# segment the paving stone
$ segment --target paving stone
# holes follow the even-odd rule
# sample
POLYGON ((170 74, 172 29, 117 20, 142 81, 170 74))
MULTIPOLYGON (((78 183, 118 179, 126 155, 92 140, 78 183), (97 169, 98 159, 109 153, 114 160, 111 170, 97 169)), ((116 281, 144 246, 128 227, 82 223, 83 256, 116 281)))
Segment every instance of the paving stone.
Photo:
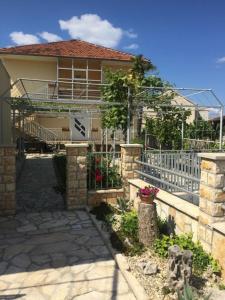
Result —
POLYGON ((0 275, 4 274, 7 268, 8 264, 8 263, 3 261, 1 262, 0 263, 0 275))
POLYGON ((30 257, 26 254, 22 253, 23 254, 20 254, 14 257, 11 262, 12 262, 13 265, 18 267, 26 269, 31 263, 31 261, 30 257))
MULTIPOLYGON (((60 193, 57 193, 54 188, 57 184, 55 173, 53 166, 51 154, 47 156, 40 154, 36 154, 32 156, 28 155, 25 162, 22 175, 20 177, 17 186, 16 196, 17 202, 17 210, 20 212, 35 212, 44 210, 48 212, 53 211, 64 209, 64 202, 63 198, 60 193)), ((44 217, 50 218, 52 217, 49 213, 41 216, 44 217)), ((54 215, 57 217, 62 213, 58 212, 54 215)), ((35 214, 30 217, 38 218, 35 214)))
POLYGON ((33 249, 33 246, 28 244, 29 245, 24 245, 23 243, 21 244, 11 245, 6 248, 5 253, 3 257, 3 259, 8 261, 9 260, 13 258, 13 257, 22 253, 27 253, 33 249))
POLYGON ((91 251, 96 255, 98 256, 102 256, 109 255, 109 252, 106 246, 101 246, 101 245, 99 246, 95 246, 91 247, 91 251))
POLYGON ((72 227, 72 230, 78 230, 78 231, 82 229, 82 226, 79 224, 75 225, 72 225, 71 229, 72 227))
POLYGON ((61 253, 53 253, 55 254, 51 254, 52 262, 53 263, 51 263, 54 268, 63 267, 66 265, 67 259, 65 255, 61 253))
MULTIPOLYGON (((135 299, 120 271, 118 270, 115 262, 110 255, 94 225, 88 221, 86 212, 78 211, 79 220, 75 211, 69 212, 64 211, 57 213, 30 213, 18 215, 16 217, 20 229, 27 226, 34 226, 37 230, 27 230, 19 232, 8 223, 10 229, 8 234, 1 235, 4 243, 4 238, 6 243, 0 253, 4 254, 0 266, 0 287, 5 289, 4 293, 1 292, 1 296, 15 295, 20 295, 20 299, 29 300, 66 300, 79 299, 118 300, 135 299), (39 229, 42 224, 55 227, 48 229, 39 229), (82 222, 91 227, 85 229, 82 222), (82 217, 85 221, 80 221, 82 217), (75 222, 72 226, 70 222, 75 222), (27 224, 22 227, 21 224, 27 224), (115 284, 115 275, 117 279, 115 284), (19 221, 24 218, 23 222, 19 221)), ((9 219, 7 218, 6 222, 15 220, 13 218, 9 219)))
POLYGON ((48 229, 58 227, 60 227, 69 223, 70 222, 66 219, 57 220, 53 219, 55 220, 49 220, 48 222, 41 224, 40 224, 39 228, 42 229, 48 229))
POLYGON ((34 256, 31 256, 32 263, 33 261, 35 264, 42 265, 49 262, 50 260, 51 262, 51 258, 47 255, 38 255, 34 256))
POLYGON ((69 259, 68 261, 69 265, 72 265, 78 262, 79 261, 79 257, 74 256, 70 258, 69 259))
POLYGON ((76 213, 78 217, 81 221, 90 220, 89 216, 88 216, 87 212, 81 210, 77 210, 79 211, 76 211, 76 213))
POLYGON ((27 232, 37 230, 37 227, 33 224, 27 224, 29 225, 22 226, 17 228, 17 231, 20 232, 25 232, 23 233, 27 232))

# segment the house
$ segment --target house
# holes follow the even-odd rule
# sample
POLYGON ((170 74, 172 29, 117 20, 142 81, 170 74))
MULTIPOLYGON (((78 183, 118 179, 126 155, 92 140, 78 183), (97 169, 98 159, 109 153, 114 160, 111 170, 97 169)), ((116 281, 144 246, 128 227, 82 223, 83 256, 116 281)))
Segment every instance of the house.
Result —
MULTIPOLYGON (((41 141, 47 143, 60 143, 64 144, 70 141, 86 141, 99 145, 106 144, 114 142, 118 144, 122 142, 124 138, 122 132, 118 131, 113 137, 110 131, 101 129, 101 110, 98 105, 102 103, 101 94, 101 89, 104 82, 105 72, 108 68, 112 71, 121 69, 126 71, 131 68, 133 55, 120 51, 93 44, 79 40, 70 40, 50 43, 20 46, 0 49, 0 73, 1 77, 0 96, 2 94, 21 99, 27 100, 27 104, 21 111, 15 107, 12 111, 11 117, 13 124, 12 138, 15 143, 18 137, 30 138, 38 143, 41 141), (11 82, 11 89, 9 89, 9 79, 11 82), (6 93, 4 93, 4 86, 6 93)), ((174 101, 173 105, 192 105, 191 101, 179 95, 174 101)), ((131 138, 136 138, 138 113, 133 119, 133 125, 131 131, 131 138)), ((9 140, 9 124, 9 117, 7 117, 7 126, 1 126, 4 130, 4 135, 9 140)), ((145 115, 154 117, 155 112, 144 108, 145 115)), ((196 118, 194 109, 192 114, 189 118, 191 122, 196 118)), ((5 104, 5 110, 7 105, 7 116, 9 116, 9 105, 5 104)), ((2 111, 2 119, 6 114, 2 111)))
MULTIPOLYGON (((12 86, 11 93, 11 97, 16 97, 32 100, 33 109, 28 113, 23 113, 23 116, 15 116, 19 112, 14 110, 14 126, 17 130, 14 130, 14 138, 18 135, 18 131, 18 127, 22 128, 26 134, 32 134, 38 138, 44 140, 48 139, 65 143, 69 141, 94 141, 100 143, 102 142, 103 134, 101 126, 100 114, 96 107, 101 103, 101 85, 104 81, 105 72, 107 69, 114 70, 122 69, 127 71, 131 66, 131 60, 133 55, 101 46, 78 40, 70 40, 43 44, 38 44, 5 48, 0 49, 1 66, 10 78, 12 86), (22 118, 22 122, 17 121, 22 118), (41 132, 43 136, 38 136, 41 132)), ((5 75, 2 70, 1 77, 5 75)))

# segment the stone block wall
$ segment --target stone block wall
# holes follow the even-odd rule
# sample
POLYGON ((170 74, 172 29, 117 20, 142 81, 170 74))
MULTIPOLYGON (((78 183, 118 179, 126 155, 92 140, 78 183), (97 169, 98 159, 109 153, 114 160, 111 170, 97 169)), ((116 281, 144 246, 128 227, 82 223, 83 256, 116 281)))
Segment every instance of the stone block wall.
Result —
POLYGON ((66 195, 66 199, 67 209, 73 209, 81 207, 87 205, 87 154, 88 144, 66 144, 67 166, 67 180, 66 195))
POLYGON ((213 229, 213 223, 224 222, 225 227, 225 193, 224 189, 225 183, 225 154, 221 153, 203 153, 205 154, 200 154, 201 158, 201 180, 200 187, 199 216, 198 237, 206 251, 210 252, 212 251, 213 229))
POLYGON ((116 204, 117 202, 117 198, 119 197, 123 197, 124 193, 123 189, 110 189, 108 190, 94 190, 88 191, 88 205, 92 206, 96 206, 100 204, 101 202, 105 202, 111 204, 116 204))
POLYGON ((134 170, 138 169, 139 165, 135 162, 135 160, 140 159, 143 146, 144 145, 138 144, 121 144, 121 170, 123 182, 124 190, 124 197, 128 199, 129 199, 129 180, 131 179, 138 178, 138 174, 135 173, 134 170))
POLYGON ((15 190, 16 192, 16 177, 15 146, 13 145, 0 145, 0 215, 10 215, 15 213, 16 209, 15 190))
MULTIPOLYGON (((198 207, 178 197, 160 189, 160 190, 155 201, 158 215, 161 219, 168 219, 169 228, 171 233, 182 234, 186 234, 190 233, 193 234, 193 240, 197 242, 197 237, 198 221, 199 211, 198 207)), ((140 179, 134 179, 129 181, 130 187, 130 199, 134 204, 134 208, 138 211, 138 206, 140 199, 137 193, 139 189, 146 186, 146 182, 140 179)))

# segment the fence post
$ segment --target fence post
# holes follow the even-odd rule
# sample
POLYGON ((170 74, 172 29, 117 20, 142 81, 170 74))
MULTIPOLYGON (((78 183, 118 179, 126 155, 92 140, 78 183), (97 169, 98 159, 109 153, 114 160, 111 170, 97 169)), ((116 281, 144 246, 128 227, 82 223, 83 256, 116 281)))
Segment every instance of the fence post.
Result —
POLYGON ((87 204, 87 154, 88 144, 84 143, 84 144, 65 144, 66 149, 67 161, 67 174, 66 195, 66 199, 67 209, 71 210, 76 208, 83 207, 87 204))
POLYGON ((14 214, 16 210, 16 201, 15 197, 16 185, 16 172, 15 149, 15 145, 1 145, 0 148, 0 215, 7 215, 14 214))
POLYGON ((225 192, 224 188, 225 184, 225 153, 200 153, 199 155, 201 158, 201 179, 200 188, 199 195, 200 193, 199 210, 198 239, 200 240, 202 245, 207 252, 211 252, 212 248, 213 232, 213 223, 222 222, 225 224, 225 192))
POLYGON ((129 199, 129 187, 128 180, 131 179, 138 178, 138 174, 136 174, 133 170, 138 169, 138 165, 135 161, 136 159, 140 159, 142 151, 143 145, 141 144, 122 144, 120 145, 121 149, 121 170, 124 187, 124 195, 126 199, 129 199))

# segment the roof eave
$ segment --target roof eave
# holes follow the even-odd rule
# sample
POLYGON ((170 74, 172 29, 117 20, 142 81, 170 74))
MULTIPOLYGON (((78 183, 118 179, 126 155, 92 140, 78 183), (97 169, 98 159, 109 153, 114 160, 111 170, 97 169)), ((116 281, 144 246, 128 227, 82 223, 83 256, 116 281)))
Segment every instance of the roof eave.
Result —
POLYGON ((6 55, 9 56, 11 55, 16 56, 28 56, 43 57, 47 57, 64 58, 69 58, 84 59, 88 59, 105 60, 114 61, 129 62, 127 63, 131 62, 132 57, 129 59, 124 59, 112 58, 100 57, 96 57, 74 56, 70 56, 52 55, 45 55, 41 54, 19 53, 9 53, 1 52, 0 50, 0 56, 6 55))

